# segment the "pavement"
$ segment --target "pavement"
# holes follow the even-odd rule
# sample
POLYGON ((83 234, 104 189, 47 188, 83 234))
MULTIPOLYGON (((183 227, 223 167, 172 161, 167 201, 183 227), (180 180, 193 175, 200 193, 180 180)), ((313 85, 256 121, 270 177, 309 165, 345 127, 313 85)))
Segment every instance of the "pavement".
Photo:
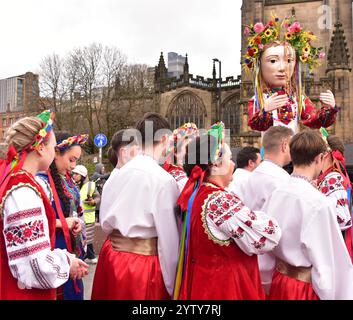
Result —
MULTIPOLYGON (((90 300, 91 298, 92 288, 94 276, 97 264, 89 264, 89 272, 87 276, 83 278, 84 290, 84 300, 90 300)), ((95 230, 94 249, 97 257, 99 260, 99 253, 103 243, 105 242, 106 236, 103 232, 99 223, 96 223, 95 230)))

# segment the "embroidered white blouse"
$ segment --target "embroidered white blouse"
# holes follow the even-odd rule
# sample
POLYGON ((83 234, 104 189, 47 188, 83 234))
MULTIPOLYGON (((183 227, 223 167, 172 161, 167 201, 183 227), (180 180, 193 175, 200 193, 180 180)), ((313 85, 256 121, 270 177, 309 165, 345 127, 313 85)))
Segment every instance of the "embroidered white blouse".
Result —
POLYGON ((242 201, 234 194, 230 192, 221 190, 212 193, 205 202, 204 209, 204 223, 205 229, 208 233, 213 241, 217 243, 226 241, 232 239, 239 247, 243 252, 249 255, 256 254, 260 254, 272 250, 279 242, 281 235, 281 231, 276 220, 265 213, 260 211, 252 211, 242 203, 242 201))
POLYGON ((23 289, 38 288, 43 289, 56 288, 62 285, 68 280, 69 276, 70 265, 68 260, 73 256, 65 250, 59 249, 51 250, 50 244, 48 224, 43 203, 40 196, 32 188, 24 186, 14 190, 8 195, 4 203, 3 217, 4 223, 4 228, 3 233, 5 241, 9 264, 12 275, 18 280, 19 287, 23 289))
POLYGON ((340 173, 333 171, 326 175, 320 183, 318 187, 321 192, 333 203, 336 209, 337 219, 339 225, 341 230, 345 230, 352 226, 352 221, 350 212, 349 208, 347 191, 345 189, 343 185, 343 179, 340 173))

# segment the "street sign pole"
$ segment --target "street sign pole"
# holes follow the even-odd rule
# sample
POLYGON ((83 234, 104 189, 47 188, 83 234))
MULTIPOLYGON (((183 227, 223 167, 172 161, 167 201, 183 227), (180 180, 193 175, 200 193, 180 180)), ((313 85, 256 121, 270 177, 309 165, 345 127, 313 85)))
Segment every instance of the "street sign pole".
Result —
POLYGON ((102 164, 102 148, 99 148, 99 164, 102 164))
POLYGON ((107 144, 107 138, 104 134, 100 133, 95 136, 94 141, 95 146, 98 148, 99 152, 99 164, 102 164, 102 148, 106 146, 107 144))

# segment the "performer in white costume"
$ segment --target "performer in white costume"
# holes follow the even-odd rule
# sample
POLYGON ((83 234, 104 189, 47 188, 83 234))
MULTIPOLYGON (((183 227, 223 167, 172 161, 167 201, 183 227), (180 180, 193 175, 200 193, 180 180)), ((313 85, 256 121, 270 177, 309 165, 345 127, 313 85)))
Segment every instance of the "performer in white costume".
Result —
POLYGON ((282 183, 273 193, 268 205, 268 214, 276 218, 282 230, 282 237, 277 247, 272 251, 276 261, 276 267, 271 286, 269 298, 285 300, 291 299, 300 300, 333 299, 353 299, 353 266, 339 229, 335 207, 328 199, 313 186, 312 180, 317 178, 323 168, 323 158, 326 151, 326 145, 318 132, 307 130, 294 136, 290 143, 290 149, 294 170, 290 178, 282 183))
POLYGON ((179 238, 175 212, 176 203, 179 193, 177 185, 173 177, 164 170, 158 163, 160 157, 167 149, 169 143, 168 134, 162 136, 161 141, 155 142, 146 140, 145 125, 149 120, 153 125, 153 135, 160 129, 169 129, 169 123, 158 114, 149 113, 138 123, 137 128, 142 134, 142 153, 135 157, 122 167, 116 179, 108 180, 103 191, 100 219, 103 231, 109 235, 102 248, 98 263, 93 286, 92 299, 138 299, 142 300, 169 299, 173 291, 178 251, 179 238))

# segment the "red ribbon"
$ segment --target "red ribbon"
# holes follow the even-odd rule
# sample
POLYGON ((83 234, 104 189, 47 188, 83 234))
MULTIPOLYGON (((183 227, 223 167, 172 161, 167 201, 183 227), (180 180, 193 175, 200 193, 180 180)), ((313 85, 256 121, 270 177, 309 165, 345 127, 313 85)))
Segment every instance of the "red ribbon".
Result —
POLYGON ((201 169, 197 164, 193 169, 189 178, 183 190, 178 199, 177 204, 181 207, 182 211, 183 211, 187 210, 188 206, 188 202, 194 190, 195 183, 199 178, 199 185, 201 185, 203 181, 205 173, 205 171, 201 169))
POLYGON ((73 253, 71 242, 70 234, 67 222, 62 210, 60 201, 54 182, 50 172, 50 170, 48 170, 48 177, 50 185, 53 195, 55 204, 59 218, 61 223, 65 241, 67 246, 67 250, 71 253, 73 253))
POLYGON ((169 170, 171 166, 171 164, 166 161, 163 166, 163 169, 168 172, 169 172, 169 170))
POLYGON ((345 167, 345 158, 340 151, 336 150, 334 151, 332 151, 332 156, 337 160, 341 162, 344 167, 345 167))
POLYGON ((0 161, 0 172, 2 172, 3 173, 0 180, 0 200, 2 197, 5 189, 11 176, 10 171, 11 173, 11 166, 10 168, 11 163, 15 158, 17 156, 21 156, 19 163, 16 164, 15 168, 13 168, 12 172, 16 172, 20 170, 22 167, 26 158, 27 153, 24 149, 19 155, 16 150, 12 144, 9 148, 6 159, 5 161, 4 159, 0 161))
POLYGON ((350 180, 346 169, 345 162, 345 158, 343 154, 340 151, 336 150, 331 152, 332 155, 334 163, 337 169, 343 178, 343 181, 345 189, 346 189, 350 186, 351 186, 350 180), (340 164, 342 165, 345 172, 345 174, 344 175, 341 169, 340 164))

